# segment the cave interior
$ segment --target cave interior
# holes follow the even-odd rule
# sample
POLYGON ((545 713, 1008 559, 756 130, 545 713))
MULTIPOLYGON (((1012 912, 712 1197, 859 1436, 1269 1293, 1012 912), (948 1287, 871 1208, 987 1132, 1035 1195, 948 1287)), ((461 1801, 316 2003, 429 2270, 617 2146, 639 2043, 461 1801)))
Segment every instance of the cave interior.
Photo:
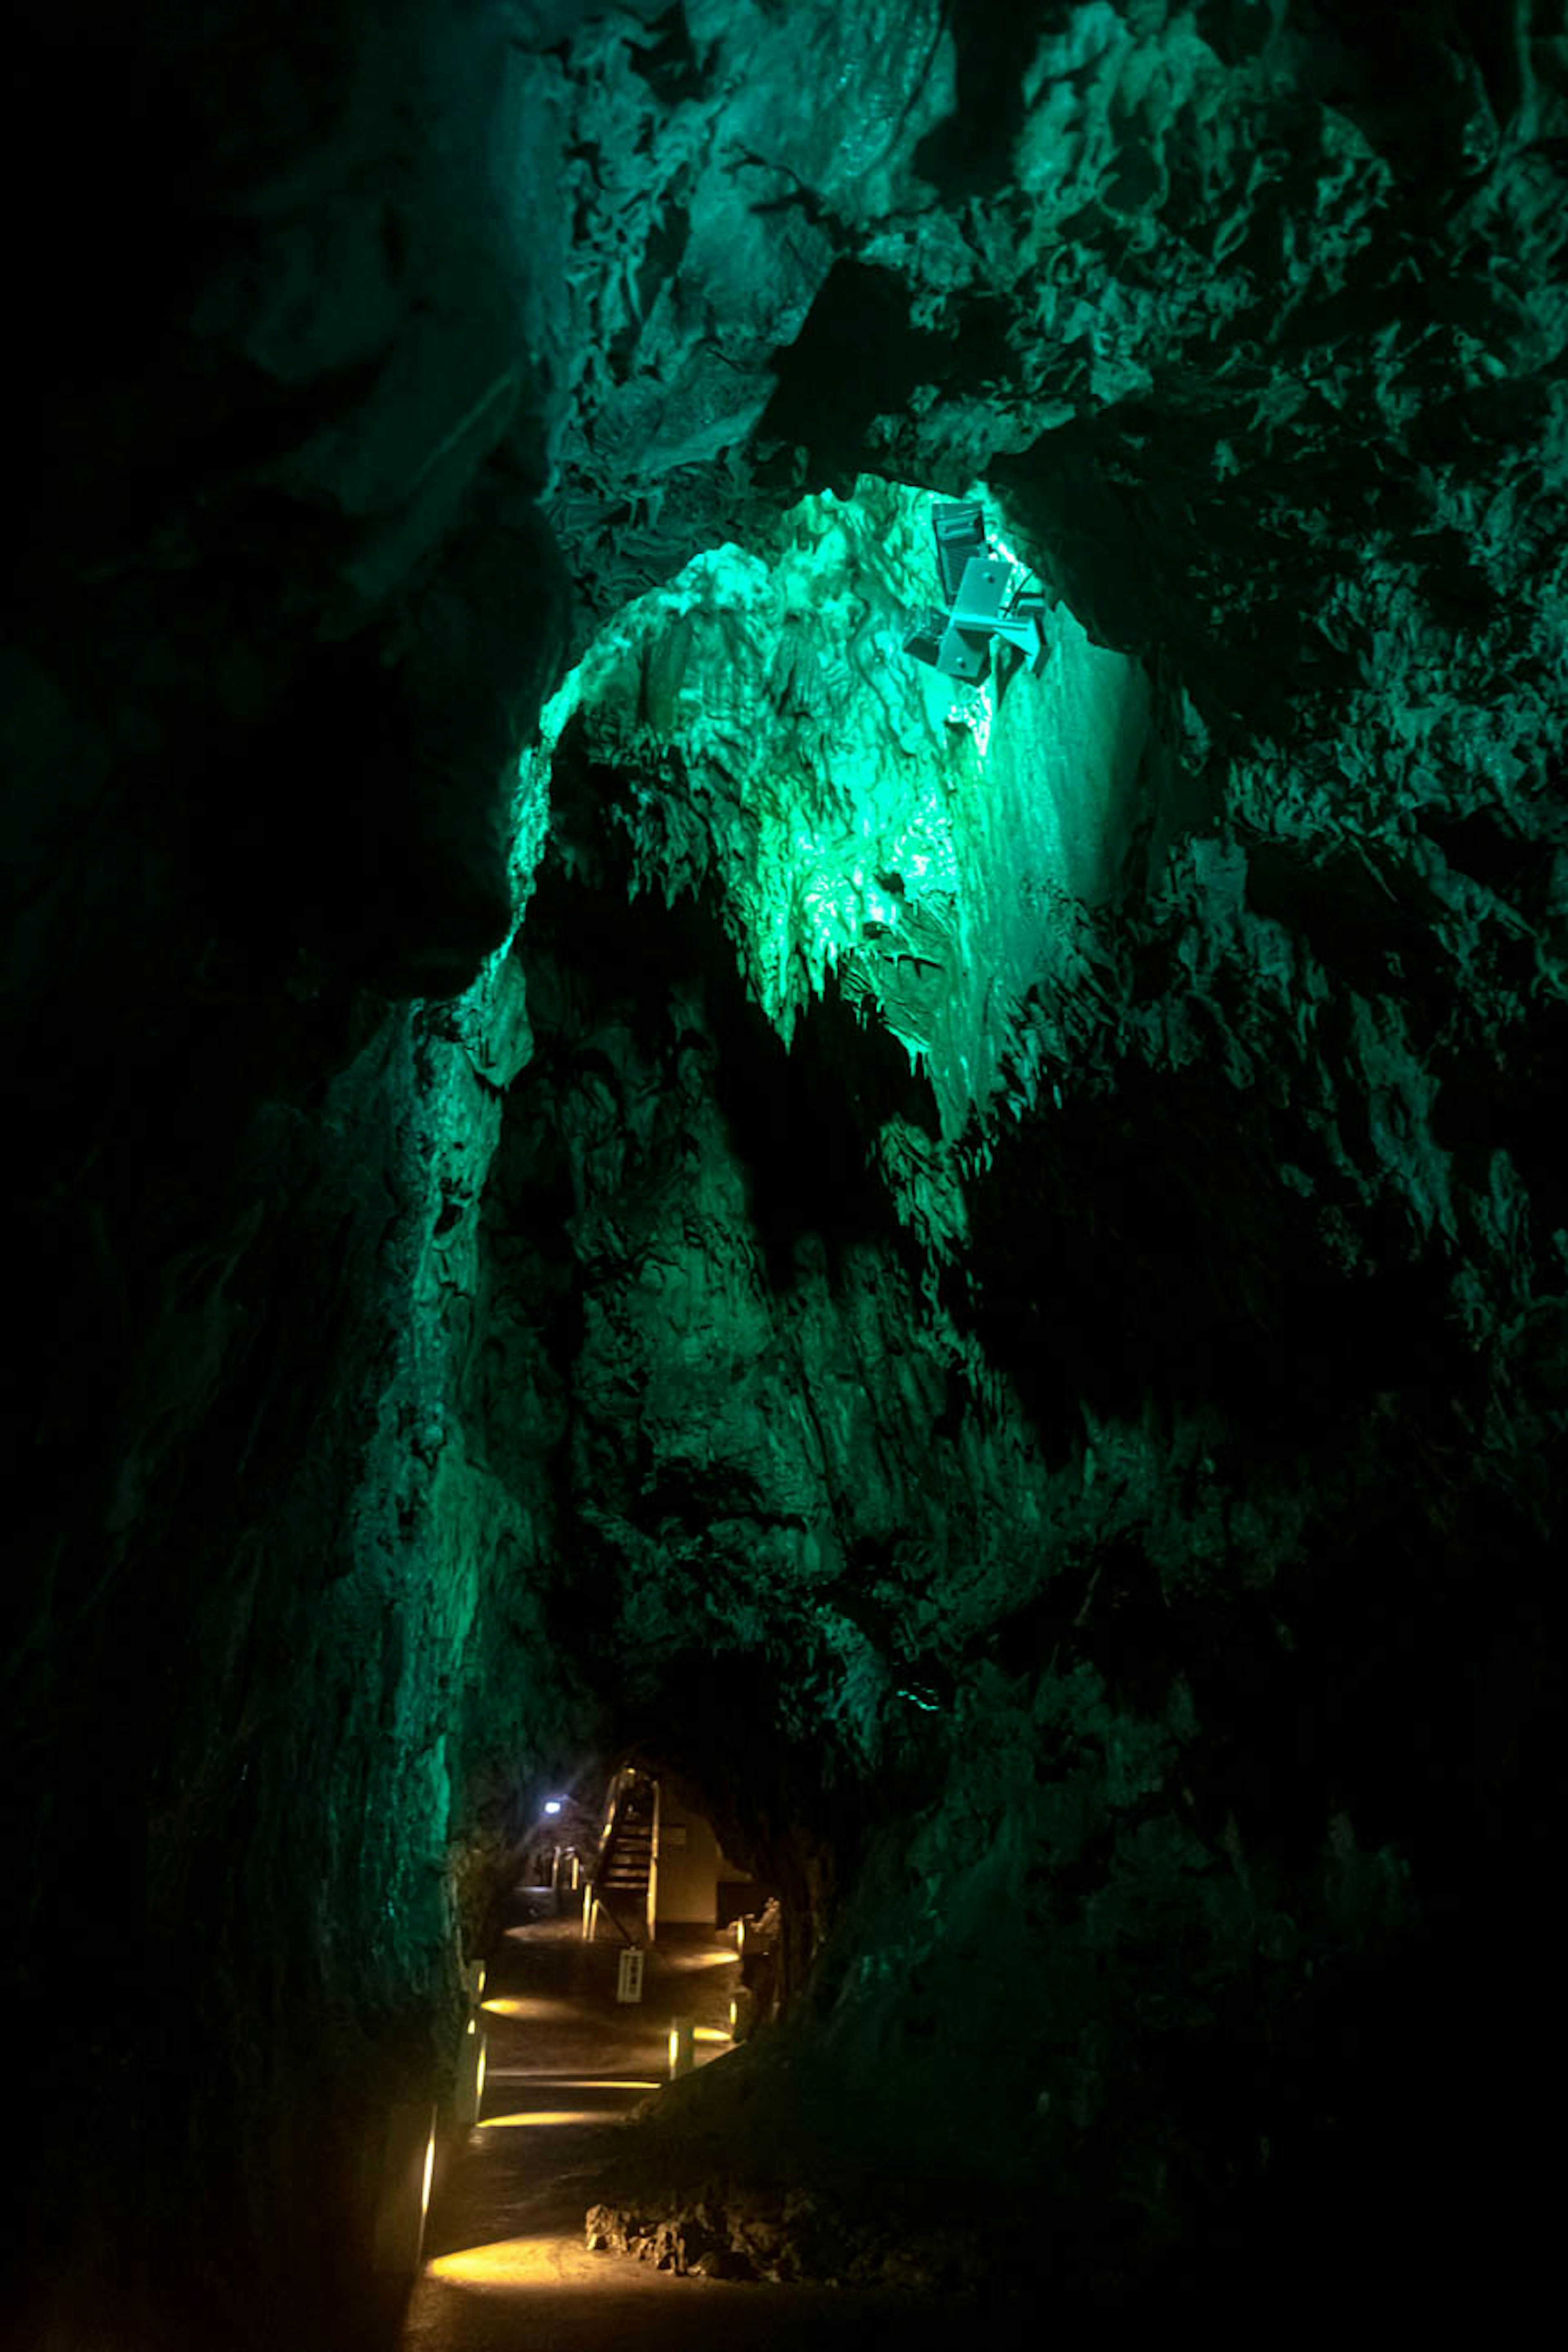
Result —
POLYGON ((1485 2307, 1500 2329, 1547 2252, 1556 2044, 1546 1609, 1564 1502, 1568 1199, 1559 1110, 1568 1015, 1568 20, 1540 0, 282 0, 269 10, 76 0, 15 35, 13 553, 4 644, 14 1402, 2 1737, 18 1812, 6 1952, 21 2068, 5 2323, 18 2346, 163 2352, 396 2341, 372 2275, 388 2116, 451 2106, 464 1994, 544 1793, 640 1758, 683 1787, 782 1906, 775 2013, 696 2087, 748 2086, 720 2172, 743 2183, 758 2134, 796 2183, 829 2176, 896 2236, 934 2195, 997 2294, 1046 2263, 1059 2312, 1485 2307), (910 656, 910 617, 944 603, 932 515, 970 501, 1040 657, 998 638, 978 682, 910 656))

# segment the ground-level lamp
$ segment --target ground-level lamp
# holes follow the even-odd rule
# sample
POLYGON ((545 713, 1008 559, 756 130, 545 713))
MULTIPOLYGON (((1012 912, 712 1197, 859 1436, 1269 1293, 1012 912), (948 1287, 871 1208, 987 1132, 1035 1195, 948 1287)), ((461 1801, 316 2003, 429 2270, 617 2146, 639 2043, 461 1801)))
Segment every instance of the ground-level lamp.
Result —
POLYGON ((418 2273, 433 2180, 437 2143, 437 2116, 426 2105, 399 2103, 387 2116, 373 2256, 377 2272, 403 2280, 412 2280, 418 2273))
POLYGON ((455 2116, 459 2126, 474 2126, 479 2123, 483 2094, 487 2058, 487 2038, 475 2015, 470 2014, 460 2049, 454 2102, 455 2116))
POLYGON ((668 2079, 675 2080, 691 2073, 695 2066, 695 2021, 689 2018, 678 2018, 671 2021, 668 2038, 668 2079))

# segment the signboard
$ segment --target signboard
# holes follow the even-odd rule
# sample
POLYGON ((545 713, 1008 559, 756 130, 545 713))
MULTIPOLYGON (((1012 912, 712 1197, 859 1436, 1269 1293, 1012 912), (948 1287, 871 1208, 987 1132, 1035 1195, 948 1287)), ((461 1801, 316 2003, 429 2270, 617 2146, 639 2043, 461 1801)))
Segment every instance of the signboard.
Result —
POLYGON ((629 1948, 620 1952, 617 1969, 616 2000, 621 2003, 641 2002, 643 1991, 644 1954, 641 1949, 629 1948))

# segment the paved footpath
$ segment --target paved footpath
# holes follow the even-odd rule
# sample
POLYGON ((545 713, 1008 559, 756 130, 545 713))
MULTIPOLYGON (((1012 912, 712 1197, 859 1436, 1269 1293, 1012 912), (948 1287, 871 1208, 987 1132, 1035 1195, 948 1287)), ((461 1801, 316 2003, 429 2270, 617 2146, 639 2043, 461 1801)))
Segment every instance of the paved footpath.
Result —
POLYGON ((728 2048, 727 2017, 739 1969, 731 1940, 710 1930, 673 1931, 648 1952, 642 2005, 617 2005, 615 1997, 618 1942, 581 1943, 579 1924, 549 1916, 550 1898, 521 1889, 484 1996, 489 2062, 480 2121, 439 2182, 426 2239, 426 2267, 409 2305, 403 2352, 806 2352, 911 2351, 941 2330, 941 2306, 920 2297, 676 2277, 629 2258, 585 2251, 584 2224, 623 2118, 667 2077, 668 2021, 677 2013, 697 2020, 699 2063, 728 2048))

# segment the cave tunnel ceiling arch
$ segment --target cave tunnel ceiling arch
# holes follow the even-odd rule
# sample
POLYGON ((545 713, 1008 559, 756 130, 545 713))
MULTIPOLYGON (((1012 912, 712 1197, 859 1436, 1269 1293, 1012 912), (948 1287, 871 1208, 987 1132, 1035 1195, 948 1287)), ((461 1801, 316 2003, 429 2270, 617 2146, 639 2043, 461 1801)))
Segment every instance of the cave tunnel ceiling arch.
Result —
MULTIPOLYGON (((1059 1109, 1093 955, 1089 910, 1110 898, 1159 765, 1147 678, 1134 658, 1094 645, 1060 599, 1049 600, 1037 665, 1002 654, 984 686, 963 689, 903 651, 911 611, 938 593, 930 493, 866 475, 847 497, 812 493, 788 506, 761 549, 710 549, 604 623, 542 715, 539 744, 521 762, 518 835, 532 855, 521 926, 456 1012, 483 1069, 510 1072, 520 1127, 547 1126, 570 1173, 569 1248, 581 1271, 573 1395, 618 1396, 578 1465, 580 1527, 612 1555, 623 1643, 616 1684, 658 1688, 649 1661, 672 1653, 683 1706, 688 1656, 765 1655, 791 1620, 843 1687, 835 1703, 862 1762, 878 1755, 889 1664, 859 1621, 915 1606, 937 1618, 918 1570, 973 1537, 990 1503, 1009 1525, 1038 1446, 1015 1402, 1003 1485, 949 1532, 916 1496, 919 1460, 948 1450, 931 1433, 962 1390, 1000 1403, 1006 1382, 939 1294, 968 1242, 965 1188, 987 1165, 995 1125, 1046 1098, 1059 1109), (878 1477, 878 1388, 900 1317, 921 1332, 908 1398, 887 1397, 903 1464, 878 1477), (908 1590, 857 1594, 856 1557, 903 1552, 908 1590), (684 1556, 675 1589, 690 1622, 670 1622, 666 1553, 684 1556), (837 1330, 845 1284, 858 1292, 849 1332, 837 1330)), ((976 497, 1016 582, 1034 576, 1003 535, 1006 518, 983 484, 976 497)), ((781 1730, 807 1737, 818 1695, 780 1693, 781 1730)), ((517 1226, 547 1232, 552 1195, 541 1189, 509 1204, 517 1226)), ((505 1185, 509 1148, 484 1105, 505 1185)), ((923 1684, 892 1704, 931 1711, 923 1684)), ((549 1153, 523 1149, 531 1180, 549 1153)))
MULTIPOLYGON (((26 2211, 100 2339, 124 2272, 123 2132, 150 2183, 136 2237, 239 2344, 265 2340, 273 2246, 325 2281, 370 2258, 356 2170, 385 2105, 447 2098, 464 1950, 487 1934, 529 1803, 624 1756, 657 1758, 787 1899, 794 2094, 886 2168, 962 2160, 1095 2248, 1371 2259, 1374 2212, 1406 2250, 1508 2137, 1507 2084, 1525 2083, 1547 1757, 1539 1608, 1563 1511, 1568 1186, 1557 1129, 1567 991, 1568 44, 1544 0, 1359 11, 1331 0, 533 0, 460 10, 340 1, 240 71, 203 5, 71 135, 109 177, 79 309, 38 362, 5 706, 24 820, 15 954, 33 1401, 10 1715, 27 1829, 18 2003, 93 1932, 80 1857, 119 1865, 156 1965, 134 2052, 88 2028, 26 2211), (1043 639, 965 687, 906 651, 910 612, 941 606, 932 516, 973 501, 1043 639), (185 2208, 246 2216, 224 2279, 183 2263, 185 2208), (1469 2042, 1440 2086, 1426 2054, 1485 2011, 1510 2061, 1469 2042), (105 1829, 103 1754, 129 1791, 105 1829)), ((759 2036, 759 2113, 811 2172, 759 2036)))
MULTIPOLYGON (((864 476, 849 497, 809 496, 785 509, 767 553, 729 544, 696 556, 669 584, 637 600, 604 627, 543 712, 537 776, 525 762, 525 791, 551 799, 550 767, 559 750, 565 777, 586 762, 619 795, 594 814, 618 838, 631 892, 714 894, 749 993, 788 1045, 797 1013, 837 974, 841 992, 877 1017, 930 1078, 949 1141, 988 1105, 1026 995, 1051 983, 1068 993, 1075 904, 1106 900, 1131 838, 1150 733, 1148 682, 1131 658, 1095 646, 1059 600, 1047 612, 1038 676, 1009 647, 978 688, 942 676, 905 651, 911 614, 941 594, 929 520, 939 501, 907 487, 864 476)), ((595 856, 592 843, 574 840, 570 783, 558 793, 556 853, 567 873, 595 856)), ((997 530, 994 499, 978 495, 1014 583, 1031 573, 997 530)))

